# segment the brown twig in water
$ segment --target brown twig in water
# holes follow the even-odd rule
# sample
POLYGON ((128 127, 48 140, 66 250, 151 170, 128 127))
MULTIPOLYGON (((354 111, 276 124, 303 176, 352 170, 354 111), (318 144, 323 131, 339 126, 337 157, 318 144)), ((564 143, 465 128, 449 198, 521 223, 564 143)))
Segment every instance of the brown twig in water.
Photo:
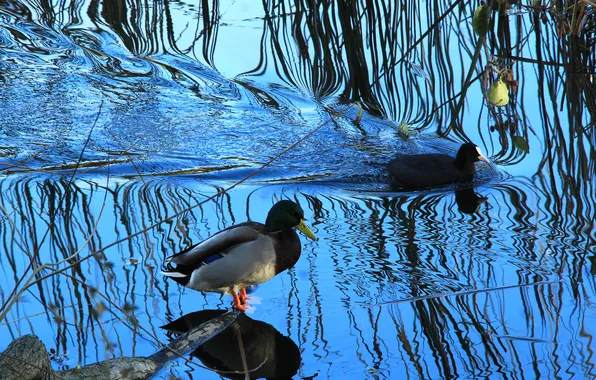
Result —
MULTIPOLYGON (((4 320, 8 311, 8 304, 12 305, 19 298, 23 291, 36 282, 29 283, 40 271, 44 269, 44 265, 35 269, 33 274, 27 282, 28 285, 24 286, 17 296, 14 295, 19 286, 26 276, 27 273, 35 263, 36 254, 29 254, 30 258, 29 263, 21 276, 16 283, 15 286, 0 309, 0 322, 4 320)), ((80 163, 91 136, 91 134, 95 127, 99 118, 103 105, 103 100, 102 100, 99 107, 98 112, 93 123, 77 162, 77 167, 80 163)), ((48 228, 41 239, 34 253, 38 252, 40 247, 42 246, 50 231, 50 228, 48 228)), ((66 187, 69 188, 75 176, 77 168, 75 168, 66 187)), ((66 195, 66 192, 59 198, 58 205, 62 203, 66 195)))
POLYGON ((250 380, 249 371, 245 352, 240 329, 236 331, 240 354, 245 376, 245 380, 250 380))
POLYGON ((350 308, 353 309, 370 309, 376 307, 421 301, 432 299, 437 299, 449 297, 455 297, 479 294, 482 293, 486 293, 494 291, 499 291, 518 288, 558 284, 563 282, 563 280, 558 280, 554 281, 543 281, 523 284, 509 285, 491 288, 467 290, 451 293, 445 293, 428 295, 408 298, 369 305, 362 305, 350 308))
MULTIPOLYGON (((461 1, 462 0, 458 0, 451 4, 450 6, 442 15, 437 18, 433 24, 429 26, 427 30, 410 46, 406 52, 402 54, 402 57, 391 65, 391 68, 393 68, 405 60, 408 56, 416 47, 422 40, 426 38, 429 33, 438 26, 440 22, 450 14, 461 1)), ((371 82, 371 86, 375 85, 381 78, 387 74, 389 70, 384 70, 386 71, 381 72, 379 76, 372 81, 371 82)))
MULTIPOLYGON (((163 223, 171 220, 191 210, 224 194, 243 183, 258 173, 266 167, 307 139, 337 117, 344 115, 349 108, 349 106, 340 112, 335 114, 299 139, 266 162, 250 174, 226 188, 219 191, 215 194, 196 204, 180 211, 175 214, 156 223, 144 229, 131 234, 124 238, 115 241, 83 257, 69 265, 63 268, 58 269, 31 282, 34 277, 33 275, 27 283, 17 291, 18 285, 26 275, 24 273, 21 278, 9 296, 0 310, 3 314, 0 314, 0 322, 5 318, 8 311, 7 306, 14 304, 21 294, 31 286, 44 280, 78 265, 83 262, 107 249, 129 240, 150 230, 163 223)), ((35 271, 34 276, 42 269, 48 268, 42 266, 35 271)), ((29 270, 34 260, 32 260, 26 270, 25 273, 29 270)))
MULTIPOLYGON (((467 92, 472 80, 472 76, 475 71, 476 64, 479 59, 481 51, 484 46, 486 39, 486 35, 482 35, 478 38, 475 51, 466 77, 462 87, 460 99, 452 113, 451 121, 449 125, 445 131, 439 131, 439 135, 444 137, 454 128, 459 117, 459 113, 463 106, 467 92)), ((460 128, 456 128, 457 132, 464 132, 458 129, 460 128)))

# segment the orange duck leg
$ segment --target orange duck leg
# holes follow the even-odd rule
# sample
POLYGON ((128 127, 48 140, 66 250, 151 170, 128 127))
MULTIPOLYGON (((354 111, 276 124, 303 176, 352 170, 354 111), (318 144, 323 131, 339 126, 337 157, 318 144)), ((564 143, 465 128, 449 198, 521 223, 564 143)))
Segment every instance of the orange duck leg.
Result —
POLYGON ((248 309, 248 308, 244 301, 243 303, 242 301, 238 294, 234 293, 233 296, 233 307, 244 312, 248 309))
POLYGON ((239 296, 240 300, 242 303, 242 304, 246 304, 246 301, 252 298, 249 296, 247 296, 246 290, 245 288, 241 288, 239 294, 240 292, 239 296))

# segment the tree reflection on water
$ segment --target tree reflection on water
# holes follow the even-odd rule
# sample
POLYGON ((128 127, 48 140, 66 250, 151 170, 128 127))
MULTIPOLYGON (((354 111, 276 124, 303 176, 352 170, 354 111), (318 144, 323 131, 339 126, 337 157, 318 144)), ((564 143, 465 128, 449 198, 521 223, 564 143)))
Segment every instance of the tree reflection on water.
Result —
MULTIPOLYGON (((229 298, 186 291, 166 282, 158 272, 164 258, 233 224, 248 220, 262 220, 272 203, 287 196, 301 203, 320 241, 303 243, 303 255, 294 269, 257 288, 257 308, 195 355, 208 366, 242 371, 235 353, 224 359, 218 350, 235 351, 240 330, 245 349, 255 349, 254 363, 283 356, 287 363, 262 366, 262 371, 288 369, 277 377, 383 377, 443 378, 499 376, 513 378, 596 376, 592 357, 594 312, 595 174, 594 12, 592 4, 554 1, 535 9, 526 4, 494 9, 485 45, 478 45, 470 20, 477 4, 458 2, 266 1, 258 5, 241 2, 47 2, 9 1, 0 2, 0 116, 1 224, 0 334, 6 338, 1 350, 17 337, 33 332, 62 359, 53 366, 97 363, 110 357, 147 356, 170 339, 159 327, 190 313, 219 313, 229 307, 229 298), (500 173, 479 178, 473 189, 390 193, 383 166, 394 154, 451 150, 448 140, 472 140, 490 154, 500 173), (509 68, 519 87, 505 107, 490 107, 481 94, 491 67, 509 68), (334 120, 243 185, 227 193, 222 191, 331 118, 334 120), (401 124, 419 134, 406 139, 395 130, 401 124), (356 123, 357 104, 362 105, 362 119, 356 123), (482 53, 472 62, 477 46, 482 53), (464 87, 467 95, 458 108, 464 87)), ((177 377, 218 378, 217 374, 180 361, 165 370, 177 377)))

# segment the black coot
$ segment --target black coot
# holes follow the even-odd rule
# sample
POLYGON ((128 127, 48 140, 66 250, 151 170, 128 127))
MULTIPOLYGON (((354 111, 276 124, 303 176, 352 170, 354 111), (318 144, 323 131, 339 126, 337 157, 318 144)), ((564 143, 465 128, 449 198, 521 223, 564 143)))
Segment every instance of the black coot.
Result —
POLYGON ((399 187, 407 189, 416 189, 425 188, 473 180, 472 179, 476 171, 474 163, 480 160, 487 162, 490 166, 489 160, 481 153, 479 148, 474 143, 465 143, 460 147, 455 158, 445 154, 427 154, 409 155, 401 156, 388 163, 387 168, 390 173, 399 187))

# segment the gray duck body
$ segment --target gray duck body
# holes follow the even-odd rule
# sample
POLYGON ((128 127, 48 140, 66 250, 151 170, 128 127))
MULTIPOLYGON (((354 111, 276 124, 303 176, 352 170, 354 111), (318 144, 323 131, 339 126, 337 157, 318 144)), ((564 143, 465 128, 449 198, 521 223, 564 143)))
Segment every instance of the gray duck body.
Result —
POLYGON ((183 277, 171 277, 177 282, 186 287, 200 291, 226 293, 230 295, 243 288, 268 281, 278 274, 293 267, 299 259, 301 252, 301 245, 299 237, 293 228, 270 233, 262 223, 254 222, 246 222, 225 229, 200 243, 180 253, 169 258, 169 262, 176 264, 175 271, 185 276, 183 277), (214 256, 222 257, 210 262, 214 256))
POLYGON ((294 266, 301 255, 301 244, 295 228, 311 239, 318 240, 306 224, 302 208, 295 202, 288 200, 280 200, 271 207, 265 223, 247 222, 232 226, 185 250, 166 259, 163 274, 186 287, 203 292, 217 292, 232 295, 234 307, 244 312, 249 308, 246 302, 249 298, 245 288, 268 281, 281 272, 294 266))

